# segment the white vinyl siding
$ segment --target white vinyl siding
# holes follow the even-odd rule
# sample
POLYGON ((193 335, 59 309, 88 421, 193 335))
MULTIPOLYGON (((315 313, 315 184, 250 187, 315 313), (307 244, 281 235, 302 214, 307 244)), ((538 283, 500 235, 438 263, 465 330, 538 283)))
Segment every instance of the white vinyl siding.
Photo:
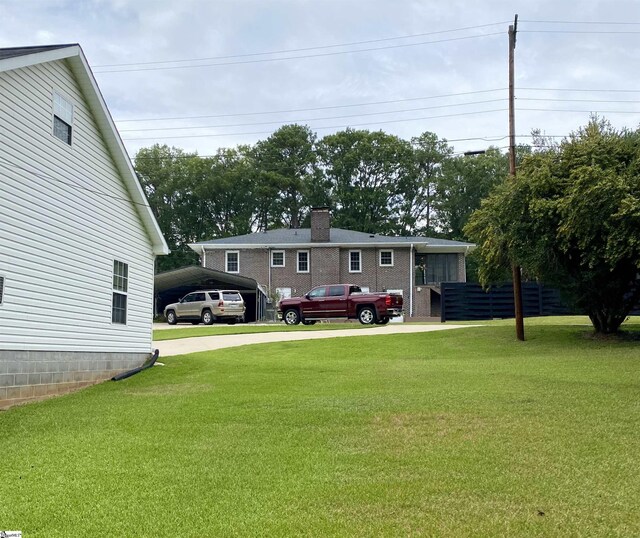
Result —
POLYGON ((0 311, 0 349, 11 350, 82 351, 148 353, 151 348, 154 258, 150 240, 86 104, 82 92, 64 60, 0 73, 0 125, 4 126, 0 134, 0 198, 4 203, 0 215, 0 272, 11 284, 10 294, 5 290, 4 304, 0 311), (52 89, 57 89, 73 102, 73 146, 67 146, 52 136, 52 89), (127 325, 112 324, 113 259, 128 261, 127 325))

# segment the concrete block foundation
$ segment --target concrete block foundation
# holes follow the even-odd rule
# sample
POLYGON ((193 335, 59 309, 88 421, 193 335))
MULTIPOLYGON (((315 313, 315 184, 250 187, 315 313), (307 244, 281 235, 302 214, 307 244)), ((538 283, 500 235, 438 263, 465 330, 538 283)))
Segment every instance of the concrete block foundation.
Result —
POLYGON ((109 379, 115 375, 143 365, 151 357, 150 353, 67 352, 51 351, 18 351, 0 350, 0 409, 5 409, 15 405, 70 392, 109 379))

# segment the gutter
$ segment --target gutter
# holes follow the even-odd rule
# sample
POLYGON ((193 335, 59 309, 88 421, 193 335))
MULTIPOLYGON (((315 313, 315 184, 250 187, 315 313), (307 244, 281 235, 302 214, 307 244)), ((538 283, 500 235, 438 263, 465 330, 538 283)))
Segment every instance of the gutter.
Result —
POLYGON ((119 374, 111 378, 112 381, 119 381, 125 379, 153 366, 155 363, 159 355, 159 349, 155 349, 153 354, 142 366, 119 374))

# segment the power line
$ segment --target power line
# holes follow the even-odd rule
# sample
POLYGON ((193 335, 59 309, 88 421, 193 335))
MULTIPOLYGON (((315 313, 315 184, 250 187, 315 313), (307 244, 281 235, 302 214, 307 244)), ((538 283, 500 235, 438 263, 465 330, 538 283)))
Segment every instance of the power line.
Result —
POLYGON ((640 31, 611 31, 589 30, 568 30, 520 30, 521 33, 537 33, 570 34, 604 34, 623 35, 627 34, 632 35, 640 34, 640 31))
POLYGON ((93 72, 96 74, 127 72, 152 71, 182 69, 233 65, 237 65, 259 63, 271 62, 319 57, 325 57, 366 52, 412 47, 424 45, 458 41, 503 35, 502 32, 491 33, 429 41, 406 44, 392 45, 381 47, 376 47, 345 51, 321 53, 308 55, 286 56, 282 57, 231 62, 212 63, 193 65, 163 66, 128 69, 112 69, 93 72))
POLYGON ((147 118, 125 119, 115 120, 117 123, 134 122, 167 121, 189 119, 208 119, 230 117, 261 115, 310 111, 316 111, 343 108, 378 105, 385 104, 392 104, 412 101, 425 100, 472 95, 484 93, 488 93, 507 90, 505 88, 497 88, 492 89, 446 94, 381 101, 327 106, 319 107, 282 110, 251 112, 210 115, 188 116, 181 116, 157 118, 147 118))
MULTIPOLYGON (((335 116, 282 120, 233 124, 185 126, 131 129, 119 129, 120 132, 142 132, 157 131, 190 130, 252 126, 257 125, 282 124, 290 123, 294 124, 306 122, 336 119, 393 114, 445 108, 465 106, 506 101, 507 98, 442 105, 428 107, 421 107, 388 111, 375 112, 335 116)), ((517 98, 518 101, 566 102, 605 103, 624 103, 635 104, 640 103, 640 101, 618 100, 565 99, 545 98, 517 98)))
POLYGON ((547 20, 520 20, 520 22, 528 23, 543 24, 573 24, 577 25, 581 24, 586 25, 640 25, 640 22, 632 22, 610 21, 569 21, 547 20))
POLYGON ((548 91, 571 92, 591 92, 595 93, 599 92, 622 93, 640 93, 640 90, 614 89, 595 89, 573 88, 550 88, 528 87, 519 87, 515 89, 521 90, 534 91, 548 91))
MULTIPOLYGON (((383 121, 362 123, 346 125, 338 125, 319 127, 315 127, 314 130, 335 129, 372 125, 376 125, 405 122, 408 121, 417 121, 461 116, 486 113, 503 112, 508 109, 495 109, 489 110, 460 113, 434 116, 394 120, 387 120, 383 121)), ((181 135, 161 137, 122 138, 125 140, 130 141, 145 140, 181 139, 184 138, 202 138, 226 136, 235 136, 252 135, 271 134, 273 131, 263 131, 259 132, 227 133, 206 134, 200 135, 181 135)))
POLYGON ((495 22, 486 24, 459 28, 400 36, 375 39, 337 44, 323 45, 317 46, 264 52, 260 52, 196 58, 172 60, 165 60, 155 61, 97 65, 93 67, 98 69, 109 67, 127 67, 141 65, 153 65, 169 63, 181 63, 207 61, 229 59, 278 54, 285 54, 297 52, 301 52, 359 45, 383 42, 420 37, 478 29, 504 24, 504 22, 495 22))
POLYGON ((358 117, 382 115, 429 110, 446 108, 490 103, 506 101, 508 99, 505 98, 501 99, 496 99, 463 103, 440 105, 428 107, 422 107, 389 111, 375 112, 345 115, 310 118, 288 120, 284 121, 280 120, 272 121, 235 124, 196 126, 185 126, 132 129, 123 129, 119 132, 167 131, 172 130, 187 130, 216 128, 239 127, 258 125, 278 124, 289 123, 299 123, 313 121, 317 121, 358 117))

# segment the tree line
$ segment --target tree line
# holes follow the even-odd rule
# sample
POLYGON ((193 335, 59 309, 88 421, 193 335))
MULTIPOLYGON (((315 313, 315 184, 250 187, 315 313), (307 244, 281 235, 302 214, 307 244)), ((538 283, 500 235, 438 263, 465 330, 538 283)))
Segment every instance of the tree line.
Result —
POLYGON ((139 150, 135 157, 135 167, 156 217, 172 251, 172 255, 158 259, 159 271, 197 262, 196 255, 187 248, 188 243, 283 227, 308 227, 310 208, 324 206, 331 208, 332 226, 358 231, 391 235, 416 235, 466 240, 464 227, 470 216, 495 185, 502 183, 508 172, 508 158, 499 148, 488 148, 484 154, 470 156, 455 154, 453 147, 433 133, 427 132, 408 140, 380 131, 348 129, 320 138, 307 125, 284 125, 267 138, 254 144, 218 149, 215 155, 204 157, 165 145, 157 145, 139 150))

